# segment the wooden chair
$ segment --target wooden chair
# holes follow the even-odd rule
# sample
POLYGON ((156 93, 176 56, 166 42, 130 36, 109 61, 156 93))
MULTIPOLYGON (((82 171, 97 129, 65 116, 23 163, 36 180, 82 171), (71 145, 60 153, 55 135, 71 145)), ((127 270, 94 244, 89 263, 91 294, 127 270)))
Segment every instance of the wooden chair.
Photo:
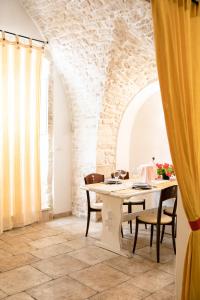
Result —
MULTIPOLYGON (((144 211, 145 209, 145 199, 141 200, 136 200, 132 201, 129 199, 130 200, 125 200, 123 204, 123 205, 127 206, 128 210, 128 213, 131 214, 132 212, 132 206, 138 205, 142 205, 144 211)), ((132 220, 128 221, 130 225, 130 233, 132 233, 132 220)), ((125 175, 124 179, 129 179, 129 172, 126 172, 126 177, 125 175)), ((115 172, 111 173, 111 177, 114 178, 114 173, 115 172)), ((119 179, 123 179, 120 175, 119 179)), ((119 172, 124 171, 122 170, 118 170, 119 172)), ((145 228, 147 228, 146 226, 145 224, 145 228)), ((123 232, 122 235, 123 237, 123 232)))
MULTIPOLYGON (((100 212, 102 209, 102 203, 92 203, 92 205, 90 199, 90 195, 89 191, 86 191, 87 199, 87 223, 85 236, 87 237, 89 228, 90 220, 90 216, 91 212, 100 212)), ((104 182, 104 175, 103 175, 96 173, 92 173, 84 177, 84 180, 86 185, 89 184, 104 182)))
MULTIPOLYGON (((163 213, 169 216, 173 216, 173 209, 175 208, 171 207, 166 207, 163 211, 163 213)), ((162 226, 161 242, 162 244, 163 240, 165 231, 165 225, 162 226)), ((175 229, 174 227, 175 232, 174 233, 176 239, 176 230, 177 232, 176 227, 177 227, 176 224, 177 215, 175 213, 175 229)))
POLYGON ((157 229, 156 245, 157 255, 157 262, 161 261, 160 260, 160 226, 163 225, 171 225, 172 227, 172 240, 173 244, 174 252, 176 255, 175 233, 175 220, 176 216, 177 200, 177 186, 172 186, 167 188, 166 188, 161 191, 158 209, 154 210, 147 210, 136 217, 135 240, 134 238, 133 252, 134 254, 135 250, 137 241, 138 231, 139 224, 150 224, 151 226, 151 231, 150 246, 152 246, 154 225, 157 229), (170 199, 174 199, 174 203, 172 215, 170 216, 167 215, 163 213, 163 202, 170 199))

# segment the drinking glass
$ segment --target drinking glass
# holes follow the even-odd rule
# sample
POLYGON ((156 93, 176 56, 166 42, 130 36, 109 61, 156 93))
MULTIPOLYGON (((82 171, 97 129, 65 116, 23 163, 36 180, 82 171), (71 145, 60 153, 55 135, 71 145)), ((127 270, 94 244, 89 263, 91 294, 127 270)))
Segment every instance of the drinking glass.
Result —
POLYGON ((134 167, 133 169, 132 176, 133 182, 140 182, 141 178, 141 171, 139 167, 134 167))

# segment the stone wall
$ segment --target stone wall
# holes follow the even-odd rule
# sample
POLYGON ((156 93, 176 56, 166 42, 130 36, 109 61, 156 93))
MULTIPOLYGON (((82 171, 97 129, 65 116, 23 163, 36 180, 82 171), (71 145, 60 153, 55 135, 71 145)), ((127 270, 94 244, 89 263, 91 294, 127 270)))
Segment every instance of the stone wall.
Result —
POLYGON ((117 132, 122 114, 128 104, 137 92, 157 77, 152 38, 151 13, 150 4, 144 0, 40 0, 19 0, 45 37, 49 40, 49 47, 53 60, 62 76, 65 86, 67 100, 71 102, 73 139, 72 143, 73 159, 72 163, 73 191, 72 208, 75 215, 84 215, 86 206, 85 193, 80 190, 80 185, 83 181, 83 176, 96 170, 107 175, 115 168, 115 157, 117 132))
POLYGON ((100 118, 98 132, 97 157, 97 168, 98 172, 106 174, 106 176, 110 176, 111 172, 115 169, 117 136, 122 115, 128 104, 141 89, 157 78, 153 44, 152 43, 152 34, 150 25, 151 23, 149 8, 147 8, 148 14, 141 18, 139 7, 132 20, 132 12, 129 16, 130 18, 128 22, 124 22, 124 18, 117 18, 114 23, 115 25, 107 69, 106 80, 102 102, 102 109, 100 114, 100 118), (137 25, 141 22, 140 26, 137 25))

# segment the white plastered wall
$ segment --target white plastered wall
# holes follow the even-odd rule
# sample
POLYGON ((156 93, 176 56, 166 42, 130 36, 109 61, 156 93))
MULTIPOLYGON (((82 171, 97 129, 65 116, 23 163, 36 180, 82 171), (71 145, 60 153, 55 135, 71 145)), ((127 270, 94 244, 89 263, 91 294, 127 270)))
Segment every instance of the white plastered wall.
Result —
POLYGON ((69 104, 66 98, 60 79, 55 69, 53 77, 54 77, 54 99, 55 99, 53 108, 54 114, 54 126, 53 130, 54 142, 53 140, 54 148, 54 154, 53 171, 54 176, 53 183, 54 181, 53 213, 57 214, 71 211, 71 180, 72 176, 71 153, 71 117, 69 111, 69 104))
POLYGON ((163 110, 161 98, 159 90, 146 99, 146 101, 138 111, 137 115, 135 117, 134 122, 132 127, 130 149, 130 170, 134 170, 138 168, 141 164, 147 164, 152 162, 152 157, 155 157, 155 162, 162 163, 171 163, 171 159, 166 130, 163 110))
MULTIPOLYGON (((131 163, 133 163, 132 156, 132 152, 134 144, 132 140, 134 132, 134 123, 137 117, 140 110, 148 100, 156 94, 159 94, 159 82, 153 82, 140 91, 129 104, 126 109, 123 115, 120 125, 118 133, 117 143, 116 160, 116 168, 119 169, 123 168, 132 171, 132 167, 131 163)), ((141 161, 145 158, 140 157, 137 161, 141 161)), ((144 125, 142 130, 143 134, 145 130, 145 125, 144 125)), ((149 158, 151 159, 152 152, 149 158)), ((146 153, 148 152, 146 148, 146 153)), ((141 156, 143 155, 141 152, 141 156)))

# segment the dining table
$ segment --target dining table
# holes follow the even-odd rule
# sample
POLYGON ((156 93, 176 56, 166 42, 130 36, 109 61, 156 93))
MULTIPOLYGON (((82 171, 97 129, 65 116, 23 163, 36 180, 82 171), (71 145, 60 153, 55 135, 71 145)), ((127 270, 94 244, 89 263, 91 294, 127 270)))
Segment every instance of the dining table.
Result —
MULTIPOLYGON (((133 219, 138 215, 144 211, 133 212, 130 214, 123 212, 123 202, 127 201, 131 198, 136 198, 145 196, 146 199, 147 194, 152 196, 151 207, 154 202, 155 206, 151 208, 154 209, 158 203, 160 195, 161 190, 165 188, 173 185, 177 185, 177 181, 161 180, 153 180, 149 189, 139 188, 133 188, 135 184, 135 180, 128 179, 130 180, 123 180, 117 183, 121 184, 110 184, 106 182, 90 184, 82 186, 81 185, 81 189, 86 190, 90 192, 94 192, 100 195, 100 198, 103 203, 102 214, 102 228, 101 239, 96 244, 103 248, 121 255, 130 257, 133 254, 127 250, 122 248, 122 237, 121 230, 122 222, 127 221, 133 219)), ((148 196, 146 200, 148 202, 148 196)))

